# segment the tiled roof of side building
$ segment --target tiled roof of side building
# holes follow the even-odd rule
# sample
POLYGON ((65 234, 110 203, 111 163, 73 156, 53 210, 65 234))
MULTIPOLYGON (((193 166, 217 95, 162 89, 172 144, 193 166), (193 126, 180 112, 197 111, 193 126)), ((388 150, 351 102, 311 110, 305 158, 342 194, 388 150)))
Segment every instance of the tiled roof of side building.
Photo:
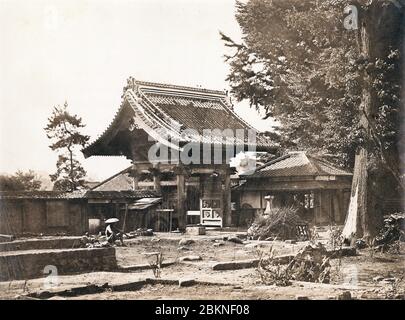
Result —
POLYGON ((0 199, 58 199, 80 199, 85 197, 86 191, 82 190, 70 192, 58 191, 44 191, 41 190, 37 191, 0 191, 0 199))
POLYGON ((254 173, 245 176, 248 178, 277 177, 300 176, 351 176, 351 173, 341 169, 321 158, 309 155, 304 152, 292 152, 271 161, 256 169, 254 173))
POLYGON ((68 192, 50 191, 0 191, 0 200, 19 200, 29 199, 38 200, 61 200, 84 199, 92 198, 93 199, 129 199, 152 198, 159 196, 155 191, 151 190, 124 190, 94 191, 90 190, 88 191, 85 190, 81 191, 68 192))
POLYGON ((150 198, 154 198, 159 196, 160 195, 156 192, 152 190, 137 190, 115 191, 93 191, 91 190, 86 193, 86 198, 99 199, 133 199, 150 198))

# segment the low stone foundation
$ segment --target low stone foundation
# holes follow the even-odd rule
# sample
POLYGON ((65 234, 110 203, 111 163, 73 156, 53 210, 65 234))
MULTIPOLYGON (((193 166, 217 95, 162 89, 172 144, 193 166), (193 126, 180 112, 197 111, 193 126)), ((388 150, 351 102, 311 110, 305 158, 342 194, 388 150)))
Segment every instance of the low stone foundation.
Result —
POLYGON ((45 249, 65 249, 80 248, 80 241, 81 237, 58 237, 56 238, 29 239, 20 240, 16 240, 8 242, 4 242, 0 243, 0 251, 15 251, 22 250, 45 249))
POLYGON ((110 247, 108 248, 88 248, 74 249, 56 250, 16 251, 0 253, 0 281, 19 280, 37 278, 46 276, 43 269, 47 266, 56 266, 58 275, 73 273, 99 271, 109 271, 117 269, 115 248, 110 247))

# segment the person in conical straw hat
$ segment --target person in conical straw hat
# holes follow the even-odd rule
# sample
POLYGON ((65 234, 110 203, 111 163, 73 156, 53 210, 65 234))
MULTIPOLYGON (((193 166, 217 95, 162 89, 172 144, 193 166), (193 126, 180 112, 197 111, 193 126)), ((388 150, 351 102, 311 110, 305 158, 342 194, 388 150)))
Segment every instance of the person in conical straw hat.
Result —
POLYGON ((122 246, 123 245, 124 246, 123 238, 123 234, 121 230, 119 230, 116 226, 117 222, 119 222, 119 219, 115 218, 110 218, 105 221, 106 227, 105 234, 108 242, 112 244, 114 244, 116 240, 120 240, 122 246))

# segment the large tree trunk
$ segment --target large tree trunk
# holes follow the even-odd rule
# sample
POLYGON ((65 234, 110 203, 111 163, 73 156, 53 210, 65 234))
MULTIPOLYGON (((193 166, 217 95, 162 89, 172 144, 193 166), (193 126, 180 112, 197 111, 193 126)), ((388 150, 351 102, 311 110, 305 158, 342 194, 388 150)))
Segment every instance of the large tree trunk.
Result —
MULTIPOLYGON (((374 237, 378 231, 382 213, 375 209, 382 207, 378 203, 377 195, 372 193, 372 189, 379 189, 370 187, 380 182, 378 181, 373 181, 373 176, 369 174, 370 166, 370 152, 364 147, 360 147, 356 154, 353 176, 351 199, 349 210, 343 233, 346 238, 374 237)), ((360 56, 363 61, 370 62, 374 62, 376 58, 385 57, 389 49, 389 47, 396 44, 390 33, 396 26, 401 18, 398 12, 403 8, 398 8, 395 4, 380 0, 376 0, 371 2, 364 10, 360 10, 359 19, 358 42, 360 56)), ((372 88, 372 78, 367 72, 367 66, 365 65, 362 78, 362 84, 363 88, 362 97, 362 101, 359 107, 360 122, 369 140, 373 140, 369 121, 374 118, 377 106, 376 93, 372 88)))
MULTIPOLYGON (((347 239, 352 237, 359 238, 370 235, 370 229, 368 215, 372 214, 373 207, 369 204, 370 197, 367 197, 368 193, 368 152, 366 148, 360 147, 355 156, 355 161, 352 184, 352 189, 349 207, 349 211, 343 231, 343 234, 347 239)), ((362 85, 363 85, 362 100, 359 107, 360 121, 366 133, 370 132, 369 131, 367 116, 371 114, 372 99, 371 88, 371 80, 369 75, 364 70, 362 85)), ((359 53, 363 60, 370 60, 370 35, 371 31, 369 22, 366 18, 367 12, 362 12, 363 14, 359 16, 360 20, 360 26, 358 36, 359 53)))

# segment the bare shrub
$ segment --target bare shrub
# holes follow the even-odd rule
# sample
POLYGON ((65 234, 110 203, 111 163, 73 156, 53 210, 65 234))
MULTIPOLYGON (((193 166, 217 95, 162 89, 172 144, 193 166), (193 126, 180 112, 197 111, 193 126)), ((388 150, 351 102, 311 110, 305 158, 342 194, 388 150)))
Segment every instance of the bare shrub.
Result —
POLYGON ((268 285, 286 286, 291 285, 290 281, 291 277, 287 269, 287 265, 282 265, 274 259, 275 255, 275 251, 271 246, 268 253, 266 253, 263 251, 259 251, 259 260, 257 269, 256 269, 260 277, 262 283, 268 285))
POLYGON ((144 253, 148 258, 148 262, 151 268, 155 278, 160 278, 161 274, 161 270, 163 261, 163 254, 160 252, 155 252, 151 253, 144 253))
POLYGON ((336 226, 329 226, 329 231, 328 244, 335 252, 334 254, 337 259, 336 269, 336 273, 339 274, 340 272, 341 267, 342 263, 342 249, 344 242, 344 238, 342 235, 342 229, 336 226))
POLYGON ((344 242, 344 238, 342 235, 342 229, 336 226, 329 226, 329 236, 328 243, 333 250, 340 249, 342 248, 344 242))
POLYGON ((277 238, 282 240, 289 239, 296 239, 297 235, 296 230, 297 225, 305 225, 306 223, 303 219, 299 217, 297 213, 298 209, 294 206, 285 207, 273 208, 268 215, 261 215, 257 217, 248 230, 248 236, 252 239, 264 240, 268 238, 277 238))
POLYGON ((288 265, 287 270, 291 273, 294 280, 303 281, 325 283, 330 283, 330 275, 331 267, 329 259, 326 248, 319 242, 316 246, 309 245, 300 250, 298 253, 288 265))
POLYGON ((325 283, 330 283, 330 277, 331 267, 326 248, 319 242, 316 246, 309 245, 300 250, 294 258, 287 264, 281 264, 279 259, 275 256, 275 252, 272 247, 268 253, 261 251, 259 256, 259 260, 257 270, 260 276, 262 283, 266 284, 282 286, 287 286, 291 284, 291 280, 312 282, 325 283))
POLYGON ((320 237, 318 230, 319 229, 315 226, 313 226, 310 231, 310 233, 309 242, 313 245, 314 245, 319 241, 320 237))

